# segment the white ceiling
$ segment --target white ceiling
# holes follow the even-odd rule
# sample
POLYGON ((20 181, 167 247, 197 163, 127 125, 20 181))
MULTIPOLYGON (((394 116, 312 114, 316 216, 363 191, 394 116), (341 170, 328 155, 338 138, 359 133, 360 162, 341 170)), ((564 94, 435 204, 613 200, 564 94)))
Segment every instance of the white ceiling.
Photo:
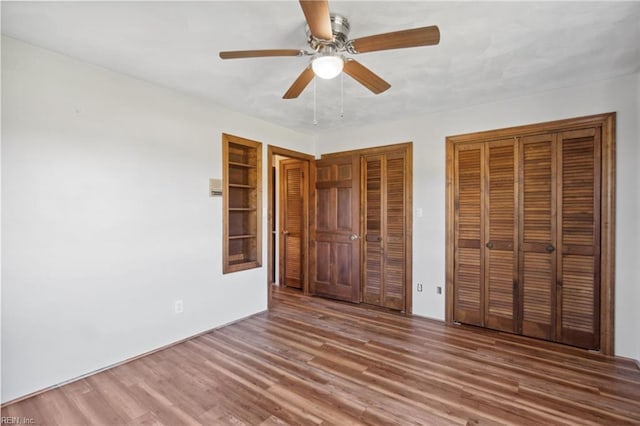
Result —
POLYGON ((441 43, 435 46, 360 54, 356 59, 392 84, 388 92, 375 96, 348 76, 344 76, 344 115, 340 117, 340 78, 328 81, 317 79, 317 125, 313 124, 313 82, 297 100, 282 100, 283 94, 307 64, 308 58, 299 57, 222 60, 217 56, 220 50, 289 48, 306 49, 303 15, 297 1, 125 2, 1 2, 3 34, 166 87, 208 99, 224 107, 307 133, 317 133, 340 128, 417 116, 429 112, 454 109, 640 71, 640 2, 460 2, 330 1, 331 12, 343 13, 351 22, 351 38, 435 24, 441 29, 441 43))

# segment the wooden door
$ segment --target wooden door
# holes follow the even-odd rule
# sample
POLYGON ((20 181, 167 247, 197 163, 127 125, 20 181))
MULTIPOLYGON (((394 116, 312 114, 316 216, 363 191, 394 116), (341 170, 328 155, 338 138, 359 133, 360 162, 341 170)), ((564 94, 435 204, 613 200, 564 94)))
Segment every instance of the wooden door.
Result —
POLYGON ((316 161, 313 206, 314 212, 311 229, 311 245, 310 249, 311 263, 310 292, 317 295, 354 302, 360 302, 360 245, 359 237, 360 225, 360 157, 356 155, 343 155, 316 161))
POLYGON ((305 182, 308 177, 308 162, 299 160, 282 160, 280 164, 280 225, 281 235, 279 247, 280 257, 280 285, 302 289, 304 280, 304 272, 305 266, 304 251, 307 208, 307 189, 305 182))
POLYGON ((481 143, 455 145, 454 155, 454 203, 455 207, 454 212, 454 256, 455 260, 453 302, 454 312, 453 319, 458 322, 475 325, 484 326, 484 293, 482 287, 482 278, 484 274, 484 266, 482 260, 482 223, 484 219, 484 210, 482 206, 482 196, 484 189, 484 181, 482 177, 484 172, 483 155, 485 146, 481 143))
POLYGON ((454 317, 456 321, 483 326, 494 329, 513 332, 517 329, 517 176, 517 146, 512 139, 460 145, 455 150, 455 173, 456 179, 455 208, 455 258, 454 317))
POLYGON ((599 306, 600 284, 600 163, 600 129, 590 128, 559 133, 557 138, 558 166, 558 216, 557 225, 559 237, 557 243, 557 308, 558 315, 556 333, 558 341, 577 346, 593 349, 599 348, 599 333, 600 311, 599 306))
POLYGON ((363 167, 362 172, 365 191, 363 198, 364 237, 363 302, 398 310, 405 310, 406 252, 406 181, 407 168, 405 150, 383 154, 365 155, 362 162, 363 167))
POLYGON ((521 334, 555 341, 556 301, 556 257, 557 241, 556 216, 557 212, 556 199, 556 138, 554 134, 545 134, 541 135, 523 137, 520 156, 520 174, 521 210, 519 272, 520 289, 521 334))
POLYGON ((447 269, 446 320, 468 323, 600 351, 608 355, 613 355, 614 281, 615 155, 615 113, 604 114, 477 133, 447 137, 447 269), (508 286, 509 258, 516 258, 511 291, 508 286), (509 300, 515 300, 510 311, 509 300), (513 209, 507 200, 513 200, 513 209))
POLYGON ((484 273, 484 298, 485 326, 493 329, 512 332, 517 331, 517 287, 518 283, 517 266, 517 150, 518 145, 511 139, 488 142, 484 150, 485 192, 483 199, 483 208, 484 216, 483 231, 484 253, 483 257, 484 273))

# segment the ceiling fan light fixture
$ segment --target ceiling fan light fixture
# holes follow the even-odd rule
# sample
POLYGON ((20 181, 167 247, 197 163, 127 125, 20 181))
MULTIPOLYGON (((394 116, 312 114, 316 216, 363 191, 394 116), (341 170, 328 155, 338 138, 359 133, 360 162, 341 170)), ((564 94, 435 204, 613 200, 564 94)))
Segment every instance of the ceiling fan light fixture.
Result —
POLYGON ((319 56, 313 59, 311 64, 314 74, 320 78, 327 79, 332 79, 338 76, 342 71, 344 66, 344 62, 343 58, 339 55, 322 55, 324 56, 319 56))

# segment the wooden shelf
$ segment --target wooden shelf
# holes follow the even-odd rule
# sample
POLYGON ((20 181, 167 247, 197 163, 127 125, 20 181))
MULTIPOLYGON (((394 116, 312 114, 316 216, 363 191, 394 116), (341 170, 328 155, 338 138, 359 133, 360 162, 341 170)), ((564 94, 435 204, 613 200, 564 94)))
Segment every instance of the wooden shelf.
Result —
POLYGON ((230 166, 248 168, 256 168, 256 166, 251 164, 235 162, 229 161, 228 164, 230 166))
POLYGON ((241 239, 256 238, 256 234, 248 234, 246 235, 238 235, 228 236, 229 240, 241 239))
POLYGON ((260 267, 261 265, 255 261, 247 261, 247 260, 243 258, 238 258, 240 259, 233 259, 229 262, 229 266, 232 267, 232 266, 239 267, 241 267, 236 269, 238 270, 251 269, 246 267, 247 263, 248 264, 254 265, 251 267, 260 267))
POLYGON ((261 209, 261 166, 262 144, 257 142, 230 135, 223 134, 223 215, 224 226, 223 247, 223 273, 229 273, 261 266, 261 217, 258 213, 261 209))

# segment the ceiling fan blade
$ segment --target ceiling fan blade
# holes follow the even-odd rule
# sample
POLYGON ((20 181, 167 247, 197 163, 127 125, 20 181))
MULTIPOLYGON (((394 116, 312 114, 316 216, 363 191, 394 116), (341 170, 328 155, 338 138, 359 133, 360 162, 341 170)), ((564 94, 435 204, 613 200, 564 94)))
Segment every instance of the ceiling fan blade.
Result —
POLYGON ((221 59, 231 59, 245 58, 266 57, 289 56, 301 56, 305 54, 304 50, 288 49, 274 49, 270 50, 254 50, 232 51, 221 51, 219 55, 221 59))
POLYGON ((301 93, 313 79, 315 74, 314 73, 310 66, 309 66, 301 73, 288 90, 284 95, 282 99, 293 99, 298 97, 301 93))
POLYGON ((325 40, 332 40, 333 38, 329 9, 327 0, 298 0, 301 6, 310 30, 311 34, 318 39, 325 40))
POLYGON ((375 94, 379 94, 385 91, 391 87, 389 83, 355 60, 347 60, 344 65, 343 72, 347 74, 370 90, 375 94))
POLYGON ((348 46, 350 53, 361 53, 384 50, 424 46, 435 45, 439 43, 440 39, 440 33, 437 26, 424 27, 369 36, 356 39, 349 41, 348 46))

